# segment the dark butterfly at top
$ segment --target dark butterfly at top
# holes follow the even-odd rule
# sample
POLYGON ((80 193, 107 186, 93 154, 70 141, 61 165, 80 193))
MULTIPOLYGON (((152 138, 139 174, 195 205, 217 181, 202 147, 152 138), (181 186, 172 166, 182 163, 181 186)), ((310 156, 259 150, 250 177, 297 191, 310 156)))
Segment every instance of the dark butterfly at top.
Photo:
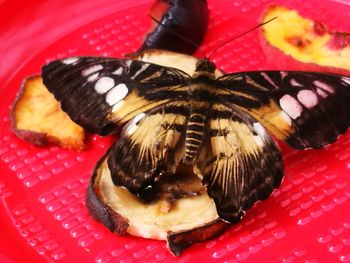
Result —
POLYGON ((214 77, 215 65, 208 60, 199 60, 192 76, 178 69, 172 68, 135 60, 98 57, 74 57, 54 61, 45 66, 42 73, 44 83, 53 94, 72 119, 90 132, 105 135, 115 133, 122 127, 121 136, 109 151, 108 164, 114 184, 125 187, 131 192, 140 196, 154 189, 161 177, 174 174, 180 162, 191 164, 195 172, 199 175, 216 205, 219 216, 227 221, 236 222, 241 218, 245 211, 257 201, 266 199, 276 187, 280 185, 283 174, 283 166, 280 150, 270 134, 297 149, 319 148, 336 140, 338 136, 346 131, 350 124, 350 78, 346 76, 316 73, 285 71, 268 71, 236 73, 224 75, 218 78, 214 77))

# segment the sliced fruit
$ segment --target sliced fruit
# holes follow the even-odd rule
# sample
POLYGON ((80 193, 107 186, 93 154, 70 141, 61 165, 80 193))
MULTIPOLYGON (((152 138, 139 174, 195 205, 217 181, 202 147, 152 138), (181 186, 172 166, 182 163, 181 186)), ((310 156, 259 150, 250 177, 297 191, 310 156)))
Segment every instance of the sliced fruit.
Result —
POLYGON ((280 68, 286 66, 305 70, 320 71, 327 71, 342 74, 350 74, 350 33, 336 32, 329 30, 327 26, 319 22, 304 18, 298 14, 296 10, 291 10, 281 6, 273 5, 267 9, 263 17, 263 21, 267 21, 275 16, 279 19, 265 25, 262 29, 263 41, 263 48, 270 63, 274 64, 280 68), (300 62, 305 63, 307 64, 300 64, 300 62))
POLYGON ((165 180, 161 184, 158 201, 145 204, 125 188, 115 186, 112 181, 108 167, 104 156, 96 166, 87 193, 86 204, 93 217, 105 225, 113 232, 119 235, 124 235, 129 234, 146 238, 162 240, 166 240, 170 251, 176 255, 179 255, 183 249, 193 244, 207 240, 215 237, 222 233, 229 225, 229 224, 221 220, 218 216, 214 202, 207 194, 205 189, 202 185, 201 180, 188 169, 179 172, 171 178, 165 180))
POLYGON ((139 52, 149 49, 162 49, 191 54, 195 51, 203 40, 208 26, 209 13, 206 0, 156 0, 150 10, 150 15, 158 21, 159 23, 154 22, 150 29, 150 33, 147 35, 143 44, 138 51, 139 52))
POLYGON ((56 144, 64 148, 70 149, 81 150, 85 148, 85 131, 71 120, 66 113, 62 112, 59 102, 56 101, 54 97, 46 88, 43 84, 40 75, 35 75, 24 80, 14 103, 11 114, 12 129, 16 135, 22 139, 38 146, 45 146, 51 143, 56 144))

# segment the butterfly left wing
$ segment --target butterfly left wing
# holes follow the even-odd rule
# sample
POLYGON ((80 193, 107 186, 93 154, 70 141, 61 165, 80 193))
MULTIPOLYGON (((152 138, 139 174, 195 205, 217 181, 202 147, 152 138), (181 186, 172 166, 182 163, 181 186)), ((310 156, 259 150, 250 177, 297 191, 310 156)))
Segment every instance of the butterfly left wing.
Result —
POLYGON ((258 120, 274 134, 278 138, 285 141, 293 147, 298 149, 313 148, 319 148, 336 140, 339 135, 344 133, 350 125, 350 78, 345 76, 330 74, 306 72, 280 71, 263 71, 259 72, 247 72, 225 75, 217 79, 217 83, 221 101, 227 105, 231 105, 235 104, 258 120))
POLYGON ((62 108, 71 118, 75 122, 84 127, 87 131, 103 135, 114 133, 124 124, 139 114, 150 110, 158 106, 163 105, 168 102, 183 98, 186 94, 185 88, 189 80, 190 76, 180 70, 176 69, 136 60, 101 57, 73 57, 65 59, 56 60, 43 67, 42 74, 44 84, 61 104, 62 108))
POLYGON ((111 172, 112 180, 116 185, 125 187, 131 192, 138 195, 142 199, 152 199, 156 187, 160 177, 175 173, 176 168, 184 154, 184 145, 186 128, 189 112, 189 108, 186 102, 174 102, 170 103, 165 106, 161 106, 145 114, 143 113, 138 115, 124 126, 121 136, 111 148, 108 157, 108 165, 111 172))
POLYGON ((216 205, 217 211, 220 217, 231 222, 238 222, 244 214, 256 201, 266 199, 271 193, 276 188, 280 185, 283 175, 283 166, 281 154, 278 147, 273 139, 269 135, 261 124, 251 116, 245 112, 234 106, 228 107, 221 104, 214 104, 209 117, 208 128, 208 137, 195 164, 195 168, 198 174, 202 176, 204 185, 206 185, 208 193, 213 199, 216 205))

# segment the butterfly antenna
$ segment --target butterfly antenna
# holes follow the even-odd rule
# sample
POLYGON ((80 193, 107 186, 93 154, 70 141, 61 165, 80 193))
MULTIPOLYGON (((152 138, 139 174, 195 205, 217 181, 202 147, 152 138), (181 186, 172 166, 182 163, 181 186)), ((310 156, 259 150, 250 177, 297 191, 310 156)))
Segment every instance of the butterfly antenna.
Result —
POLYGON ((203 56, 203 58, 206 57, 204 53, 199 50, 198 50, 199 46, 198 44, 191 40, 185 37, 173 30, 165 27, 165 25, 164 25, 150 14, 147 15, 155 22, 169 32, 175 35, 181 39, 189 43, 194 46, 203 56))
POLYGON ((250 32, 255 30, 260 27, 264 26, 265 24, 269 23, 274 20, 278 18, 276 17, 273 18, 267 21, 263 22, 248 30, 240 34, 236 35, 233 37, 227 40, 222 43, 212 51, 208 57, 209 60, 211 56, 221 48, 228 43, 246 34, 250 33, 250 32))

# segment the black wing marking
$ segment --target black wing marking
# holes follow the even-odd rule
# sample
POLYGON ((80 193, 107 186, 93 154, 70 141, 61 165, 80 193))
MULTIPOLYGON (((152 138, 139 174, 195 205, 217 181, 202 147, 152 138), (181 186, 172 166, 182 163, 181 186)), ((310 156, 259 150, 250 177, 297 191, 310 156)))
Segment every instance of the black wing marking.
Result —
POLYGON ((73 57, 54 61, 43 67, 42 75, 45 86, 53 93, 57 100, 61 102, 62 109, 67 112, 73 121, 84 127, 87 131, 104 135, 117 132, 116 127, 119 127, 139 114, 153 108, 171 101, 182 99, 186 99, 186 86, 189 81, 190 76, 180 70, 164 67, 154 64, 135 60, 98 57, 73 57))
POLYGON ((108 157, 108 163, 113 181, 116 185, 125 187, 131 192, 137 195, 143 199, 151 199, 153 193, 161 176, 175 173, 177 167, 184 155, 184 147, 186 127, 189 113, 188 105, 182 102, 178 102, 163 106, 153 110, 147 114, 141 113, 124 126, 121 136, 111 150, 108 157))
POLYGON ((269 135, 260 123, 243 111, 237 108, 231 107, 231 109, 221 104, 218 104, 213 106, 208 125, 208 138, 195 164, 197 170, 203 178, 204 185, 206 185, 208 193, 214 200, 219 216, 224 219, 231 222, 238 222, 244 214, 245 211, 253 205, 256 201, 266 199, 271 193, 276 188, 280 185, 283 175, 283 165, 280 151, 274 140, 269 135))
POLYGON ((305 72, 281 71, 263 71, 261 72, 248 72, 226 75, 219 78, 217 82, 221 95, 221 99, 225 104, 230 105, 235 104, 253 116, 267 127, 276 137, 285 141, 293 147, 298 149, 313 148, 319 148, 335 141, 339 135, 344 133, 350 125, 350 78, 345 76, 329 74, 305 72))

